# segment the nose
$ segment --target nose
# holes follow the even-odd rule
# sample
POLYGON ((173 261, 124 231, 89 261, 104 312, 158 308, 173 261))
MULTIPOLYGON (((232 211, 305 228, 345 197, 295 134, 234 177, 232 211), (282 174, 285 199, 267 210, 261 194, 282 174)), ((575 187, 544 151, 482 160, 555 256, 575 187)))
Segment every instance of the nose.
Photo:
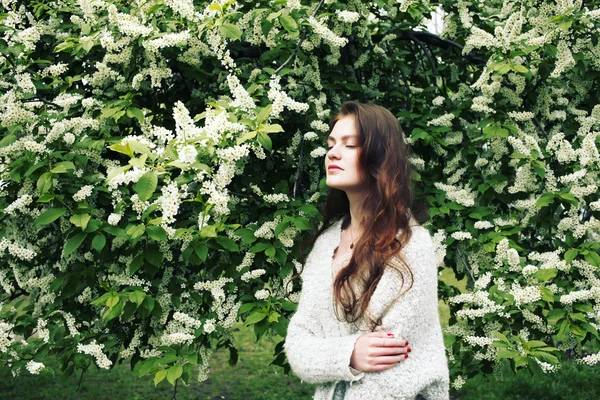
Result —
POLYGON ((339 149, 337 145, 333 145, 328 151, 327 153, 327 157, 331 160, 334 159, 338 159, 340 158, 339 149))

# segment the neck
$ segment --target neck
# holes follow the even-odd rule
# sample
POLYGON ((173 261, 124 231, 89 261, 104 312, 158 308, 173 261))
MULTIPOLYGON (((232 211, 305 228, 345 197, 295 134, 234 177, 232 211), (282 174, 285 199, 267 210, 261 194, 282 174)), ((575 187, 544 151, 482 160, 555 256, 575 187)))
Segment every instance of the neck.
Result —
POLYGON ((361 234, 363 229, 362 227, 363 215, 364 215, 362 207, 366 193, 362 192, 346 192, 349 201, 349 205, 351 222, 348 228, 353 232, 357 233, 357 236, 361 234))

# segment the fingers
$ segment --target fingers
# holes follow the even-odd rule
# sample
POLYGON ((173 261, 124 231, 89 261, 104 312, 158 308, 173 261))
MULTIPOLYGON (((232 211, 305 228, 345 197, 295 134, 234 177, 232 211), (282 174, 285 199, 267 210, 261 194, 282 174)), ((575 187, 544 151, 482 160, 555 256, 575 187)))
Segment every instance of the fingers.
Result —
POLYGON ((382 338, 376 337, 370 339, 370 345, 376 347, 404 347, 408 345, 408 341, 403 339, 397 339, 389 337, 382 338))
POLYGON ((398 355, 400 356, 386 357, 381 357, 377 358, 377 363, 370 366, 366 371, 373 372, 379 372, 387 370, 392 368, 400 362, 405 360, 409 355, 398 355))
POLYGON ((407 354, 411 352, 410 347, 402 346, 404 347, 387 347, 387 342, 385 347, 375 347, 369 348, 368 355, 372 357, 379 357, 383 356, 407 354))

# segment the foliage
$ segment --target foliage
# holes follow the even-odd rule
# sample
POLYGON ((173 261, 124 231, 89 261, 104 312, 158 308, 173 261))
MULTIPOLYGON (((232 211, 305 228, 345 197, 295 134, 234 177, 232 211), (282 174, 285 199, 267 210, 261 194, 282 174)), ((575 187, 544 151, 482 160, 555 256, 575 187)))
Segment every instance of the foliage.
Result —
MULTIPOLYGON (((410 1, 231 1, 154 0, 146 1, 4 1, 0 22, 4 33, 2 51, 0 171, 2 220, 0 247, 3 306, 0 317, 0 361, 14 371, 52 371, 39 361, 56 354, 63 372, 88 369, 93 362, 103 369, 130 358, 136 376, 153 375, 155 382, 189 380, 194 365, 199 365, 199 380, 207 379, 209 357, 214 348, 229 347, 232 363, 238 359, 230 329, 239 316, 259 337, 270 331, 284 336, 298 286, 292 278, 301 268, 296 243, 317 224, 324 137, 331 112, 347 99, 382 103, 400 118, 414 151, 414 177, 430 207, 430 227, 439 246, 438 260, 471 279, 468 294, 441 282, 440 295, 452 306, 449 359, 457 388, 466 378, 509 362, 513 368, 550 371, 569 353, 590 364, 597 362, 598 338, 600 308, 597 181, 600 158, 596 144, 600 110, 595 98, 600 61, 595 32, 600 26, 597 2, 557 1, 440 1, 446 13, 443 37, 416 30, 438 3, 410 1)), ((286 365, 279 345, 275 364, 286 365)))

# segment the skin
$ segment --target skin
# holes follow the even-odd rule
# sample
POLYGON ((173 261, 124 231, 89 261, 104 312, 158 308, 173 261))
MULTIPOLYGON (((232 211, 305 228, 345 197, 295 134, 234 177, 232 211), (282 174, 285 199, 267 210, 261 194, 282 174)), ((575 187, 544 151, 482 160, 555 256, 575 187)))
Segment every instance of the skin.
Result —
MULTIPOLYGON (((359 223, 354 221, 362 221, 362 202, 367 190, 359 164, 360 147, 358 145, 358 133, 354 116, 349 115, 338 119, 327 140, 328 150, 325 159, 325 167, 327 172, 326 183, 329 187, 343 190, 349 199, 350 207, 351 224, 348 228, 342 231, 340 243, 334 257, 345 257, 353 251, 349 246, 359 238, 363 230, 359 223)), ((397 363, 406 359, 411 350, 406 340, 395 338, 393 334, 386 332, 369 332, 362 335, 356 340, 350 363, 351 367, 360 371, 373 372, 383 371, 394 367, 397 363)))

